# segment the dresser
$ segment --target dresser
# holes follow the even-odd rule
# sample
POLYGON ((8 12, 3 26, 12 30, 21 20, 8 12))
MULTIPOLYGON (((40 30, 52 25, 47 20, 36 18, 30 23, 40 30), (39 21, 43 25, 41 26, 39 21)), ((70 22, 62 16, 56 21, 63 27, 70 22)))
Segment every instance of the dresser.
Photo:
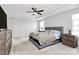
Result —
POLYGON ((73 35, 67 34, 63 34, 62 43, 63 44, 70 47, 75 48, 78 46, 78 37, 77 37, 73 35))
POLYGON ((0 55, 8 55, 10 53, 12 42, 12 31, 7 29, 0 29, 0 55))

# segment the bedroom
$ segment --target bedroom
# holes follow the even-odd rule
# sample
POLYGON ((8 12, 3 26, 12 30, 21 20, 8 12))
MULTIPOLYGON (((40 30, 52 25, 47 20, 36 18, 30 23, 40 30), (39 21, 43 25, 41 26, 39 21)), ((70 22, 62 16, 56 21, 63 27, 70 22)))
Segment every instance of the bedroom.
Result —
MULTIPOLYGON (((74 24, 79 25, 75 23, 73 24, 73 22, 77 22, 72 19, 74 19, 79 20, 77 19, 76 19, 74 15, 76 14, 79 15, 76 13, 79 13, 79 5, 77 4, 40 4, 36 5, 32 4, 12 4, 14 5, 10 4, 12 5, 6 4, 1 4, 1 6, 7 15, 7 28, 12 30, 12 46, 10 54, 16 55, 18 54, 22 54, 20 55, 25 54, 25 55, 32 54, 36 55, 45 54, 79 54, 78 52, 79 50, 78 46, 76 48, 72 48, 61 43, 56 44, 46 47, 45 48, 40 50, 33 44, 31 44, 33 43, 29 41, 29 37, 30 33, 34 32, 38 32, 40 29, 42 33, 45 29, 45 27, 61 27, 63 28, 62 31, 63 34, 69 34, 71 31, 72 29, 73 35, 74 33, 77 38, 78 36, 78 32, 74 30, 74 26, 75 26, 74 24), (36 10, 43 10, 45 11, 40 13, 43 15, 40 15, 34 12, 33 14, 33 12, 29 13, 26 12, 28 11, 32 11, 31 7, 32 8, 33 7, 38 9, 36 10), (42 30, 41 28, 42 26, 42 30)), ((78 30, 77 26, 76 29, 78 30)), ((76 44, 78 45, 78 43, 76 44)))

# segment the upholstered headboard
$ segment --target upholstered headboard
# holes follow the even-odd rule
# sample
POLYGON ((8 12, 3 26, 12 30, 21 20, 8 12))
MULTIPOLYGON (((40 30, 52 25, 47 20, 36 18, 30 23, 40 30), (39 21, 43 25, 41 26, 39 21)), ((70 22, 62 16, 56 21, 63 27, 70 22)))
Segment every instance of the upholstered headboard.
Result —
POLYGON ((63 27, 45 27, 45 30, 56 30, 61 31, 62 34, 63 32, 63 27))

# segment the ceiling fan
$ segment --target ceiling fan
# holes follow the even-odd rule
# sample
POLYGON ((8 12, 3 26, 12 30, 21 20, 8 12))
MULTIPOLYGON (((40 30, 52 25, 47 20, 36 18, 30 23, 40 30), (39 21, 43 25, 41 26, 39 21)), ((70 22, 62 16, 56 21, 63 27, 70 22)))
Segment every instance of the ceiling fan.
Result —
POLYGON ((37 10, 37 8, 33 8, 32 6, 32 9, 31 7, 32 11, 27 11, 27 13, 33 13, 34 16, 36 12, 38 14, 41 15, 43 14, 41 12, 45 11, 43 10, 37 10))

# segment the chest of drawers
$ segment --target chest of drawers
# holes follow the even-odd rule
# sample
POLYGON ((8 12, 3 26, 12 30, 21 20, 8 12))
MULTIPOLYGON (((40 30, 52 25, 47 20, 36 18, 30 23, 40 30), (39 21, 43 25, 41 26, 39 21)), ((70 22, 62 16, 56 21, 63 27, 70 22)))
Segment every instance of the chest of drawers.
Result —
POLYGON ((0 55, 6 55, 10 53, 10 51, 12 43, 12 32, 11 31, 6 29, 6 30, 3 29, 2 31, 0 28, 0 55))
POLYGON ((62 44, 67 45, 65 46, 69 46, 73 48, 77 47, 78 43, 78 38, 73 35, 65 34, 64 33, 62 40, 62 44))

